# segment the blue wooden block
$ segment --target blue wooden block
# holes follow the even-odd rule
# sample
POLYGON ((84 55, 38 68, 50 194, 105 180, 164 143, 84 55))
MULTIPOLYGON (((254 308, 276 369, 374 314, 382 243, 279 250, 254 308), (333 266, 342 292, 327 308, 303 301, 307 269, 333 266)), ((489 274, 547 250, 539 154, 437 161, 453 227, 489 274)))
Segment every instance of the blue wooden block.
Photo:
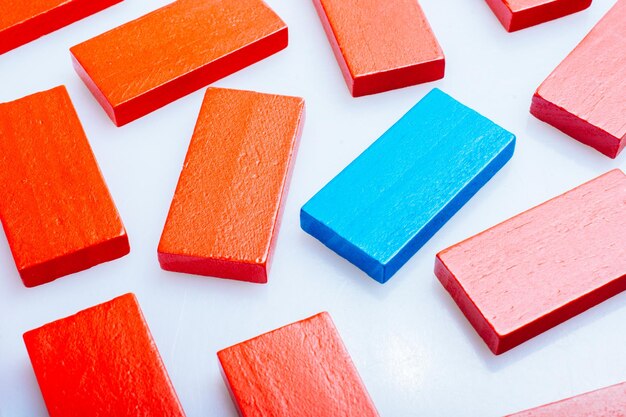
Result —
POLYGON ((334 251, 351 262, 381 283, 386 282, 513 156, 516 136, 435 88, 374 143, 311 199, 301 210, 301 227, 334 251))

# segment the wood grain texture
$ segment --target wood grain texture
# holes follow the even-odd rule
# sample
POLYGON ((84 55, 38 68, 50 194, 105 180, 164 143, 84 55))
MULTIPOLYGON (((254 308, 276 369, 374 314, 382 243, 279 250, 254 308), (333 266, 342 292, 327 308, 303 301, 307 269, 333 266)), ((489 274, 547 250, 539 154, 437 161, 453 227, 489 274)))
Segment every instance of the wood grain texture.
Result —
POLYGON ((381 283, 386 282, 510 159, 514 150, 515 139, 514 135, 435 88, 371 146, 304 205, 301 211, 301 225, 303 229, 381 283))
POLYGON ((591 6, 592 0, 486 0, 488 4, 507 31, 512 32, 563 17, 567 15, 581 11, 591 6))
POLYGON ((225 89, 208 89, 162 235, 158 250, 160 265, 167 270, 263 283, 267 282, 267 276, 297 149, 304 121, 304 101, 300 98, 225 89))
POLYGON ((182 409, 136 299, 131 293, 107 302, 82 311, 72 316, 53 322, 24 334, 25 344, 50 417, 138 417, 184 417, 182 409))
POLYGON ((0 0, 0 55, 23 45, 118 3, 124 0, 0 0))
POLYGON ((31 95, 13 102, 0 104, 0 217, 18 270, 25 285, 30 287, 48 282, 62 276, 83 270, 103 262, 112 260, 127 254, 130 250, 126 232, 65 87, 58 87, 51 90, 31 95))
POLYGON ((594 391, 540 407, 514 414, 507 417, 626 417, 626 383, 622 383, 617 385, 594 391))
POLYGON ((612 158, 616 157, 626 145, 626 52, 626 0, 618 0, 615 6, 609 11, 583 40, 539 87, 535 93, 532 101, 531 112, 537 118, 548 123, 579 141, 612 158))
POLYGON ((378 417, 377 412, 361 379, 328 313, 323 313, 292 324, 218 352, 218 357, 232 397, 242 417, 261 417, 265 416, 280 417, 378 417))
POLYGON ((445 67, 445 59, 441 48, 417 0, 396 0, 391 2, 384 0, 313 0, 347 84, 353 96, 361 96, 436 80, 444 77, 445 67))
POLYGON ((207 85, 286 48, 288 43, 287 25, 261 0, 178 0, 171 4, 71 48, 75 69, 110 117, 119 126, 128 123, 207 85))
POLYGON ((626 177, 620 170, 614 170, 437 254, 435 273, 479 334, 495 354, 500 354, 592 307, 626 289, 626 177))

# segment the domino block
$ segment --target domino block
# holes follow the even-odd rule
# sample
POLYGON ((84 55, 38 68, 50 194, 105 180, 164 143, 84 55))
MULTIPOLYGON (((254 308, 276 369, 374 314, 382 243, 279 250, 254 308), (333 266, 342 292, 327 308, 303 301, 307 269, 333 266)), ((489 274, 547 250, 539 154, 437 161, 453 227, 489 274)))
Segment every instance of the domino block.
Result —
POLYGON ((489 6, 508 32, 513 32, 563 17, 583 10, 591 6, 592 0, 486 0, 489 6))
POLYGON ((304 121, 304 101, 300 98, 225 89, 208 89, 203 104, 158 248, 158 257, 162 268, 166 270, 262 283, 267 283, 267 274, 279 226, 292 168, 304 121))
POLYGON ((182 409, 136 299, 131 293, 82 311, 72 316, 53 322, 24 334, 24 339, 29 356, 50 417, 90 416, 95 417, 164 417, 185 417, 182 409))
POLYGON ((386 282, 511 158, 514 150, 515 136, 435 88, 373 144, 310 200, 301 209, 301 225, 303 229, 381 283, 386 282))
POLYGON ((531 113, 539 119, 553 126, 577 140, 612 158, 616 157, 626 145, 626 76, 626 24, 626 0, 619 0, 616 4, 573 51, 538 88, 532 100, 531 113))
POLYGON ((259 417, 263 416, 284 417, 329 416, 338 417, 378 417, 377 412, 357 371, 328 313, 322 313, 307 319, 281 328, 218 352, 218 357, 232 397, 242 417, 259 417))
POLYGON ((0 55, 23 45, 109 7, 123 0, 30 0, 26 1, 0 0, 0 42, 0 55))
POLYGON ((626 289, 626 177, 620 170, 614 170, 439 253, 436 260, 435 274, 482 338, 495 354, 500 354, 592 307, 626 289))
POLYGON ((100 171, 85 134, 66 89, 62 86, 28 96, 13 102, 0 104, 0 217, 18 270, 25 285, 30 287, 46 283, 55 279, 126 255, 130 250, 126 231, 100 171))
POLYGON ((598 390, 533 409, 514 414, 507 417, 570 417, 574 416, 581 417, 622 417, 626 416, 626 383, 616 385, 598 390))
POLYGON ((209 84, 265 58, 287 47, 288 33, 286 25, 262 0, 177 0, 169 5, 71 48, 75 68, 79 75, 116 125, 121 126, 143 116, 209 84))
POLYGON ((358 97, 436 80, 443 78, 445 70, 445 57, 425 16, 417 0, 313 0, 344 77, 353 96, 358 97))

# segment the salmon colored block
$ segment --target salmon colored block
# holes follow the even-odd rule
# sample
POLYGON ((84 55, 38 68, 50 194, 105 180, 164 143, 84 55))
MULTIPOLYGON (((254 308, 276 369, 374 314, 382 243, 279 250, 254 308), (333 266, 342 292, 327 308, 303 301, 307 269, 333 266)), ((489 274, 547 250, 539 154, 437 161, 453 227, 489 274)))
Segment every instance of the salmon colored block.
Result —
POLYGON ((584 394, 554 403, 508 416, 509 417, 626 417, 626 383, 616 385, 584 394))
POLYGON ((242 417, 261 417, 265 416, 280 417, 377 417, 378 413, 328 313, 323 313, 281 328, 218 352, 218 357, 222 367, 224 376, 232 397, 242 417))
POLYGON ((620 170, 614 170, 437 254, 435 273, 473 326, 495 354, 502 353, 612 297, 626 289, 626 176, 620 170))
POLYGON ((205 86, 267 57, 287 47, 288 41, 287 25, 261 0, 177 0, 171 4, 71 48, 75 69, 96 98, 117 126, 126 124, 205 86))
POLYGON ((124 0, 0 0, 0 54, 7 52, 66 26, 120 2, 124 0))
POLYGON ((616 4, 570 54, 539 87, 532 100, 531 113, 539 119, 548 123, 579 141, 614 159, 620 153, 626 144, 626 0, 619 0, 616 4))
POLYGON ((183 411, 136 299, 131 293, 82 311, 72 316, 53 322, 24 334, 25 344, 50 417, 138 417, 184 417, 183 411))
POLYGON ((61 86, 48 91, 34 94, 13 102, 0 104, 0 217, 18 270, 24 283, 29 288, 125 255, 130 251, 126 232, 65 87, 61 86))
POLYGON ((304 101, 300 98, 224 89, 208 89, 203 104, 159 245, 158 256, 162 268, 166 270, 262 283, 267 282, 267 273, 279 227, 280 220, 304 119, 304 101))
POLYGON ((444 55, 426 18, 417 0, 313 0, 325 30, 350 91, 354 97, 368 95, 440 79, 444 77, 445 67, 444 55))
POLYGON ((553 20, 581 11, 591 6, 592 0, 486 0, 488 4, 507 31, 512 32, 553 20))

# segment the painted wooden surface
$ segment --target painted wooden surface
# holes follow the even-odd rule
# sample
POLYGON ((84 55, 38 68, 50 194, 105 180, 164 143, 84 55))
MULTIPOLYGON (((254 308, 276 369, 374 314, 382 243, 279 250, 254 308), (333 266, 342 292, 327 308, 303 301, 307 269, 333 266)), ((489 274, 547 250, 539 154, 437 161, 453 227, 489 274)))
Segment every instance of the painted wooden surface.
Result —
POLYGON ((103 262, 118 258, 129 253, 128 238, 120 217, 103 178, 77 115, 65 87, 58 87, 51 90, 31 95, 9 103, 0 104, 0 217, 18 270, 25 285, 31 287, 51 281, 59 277, 86 269, 103 262))
POLYGON ((514 414, 507 417, 626 417, 626 382, 609 387, 584 394, 540 407, 514 414))
POLYGON ((75 69, 110 117, 119 126, 126 124, 209 84, 286 48, 288 43, 287 25, 261 0, 178 0, 171 4, 71 48, 75 69))
POLYGON ((138 416, 153 417, 182 417, 184 414, 136 299, 133 294, 127 294, 107 302, 82 311, 72 316, 58 320, 24 334, 24 339, 35 375, 45 401, 50 417, 88 416, 99 417, 134 417, 138 416))
POLYGON ((310 200, 301 210, 301 225, 303 229, 383 284, 460 209, 513 155, 515 140, 514 135, 435 88, 373 144, 310 200))
POLYGON ((123 0, 0 0, 0 54, 7 52, 86 17, 118 3, 123 0))
POLYGON ((158 249, 160 265, 166 270, 265 283, 279 227, 282 210, 304 121, 304 99, 236 90, 210 88, 207 91, 165 226, 158 249))
POLYGON ((259 417, 263 416, 282 417, 329 416, 338 417, 377 417, 378 413, 328 313, 323 313, 281 328, 218 352, 218 357, 232 397, 242 417, 259 417))
POLYGON ((414 0, 396 0, 392 2, 385 0, 313 0, 336 57, 352 95, 356 97, 385 91, 440 79, 444 77, 445 61, 443 52, 418 2, 414 0))
POLYGON ((507 31, 512 32, 566 16, 567 15, 581 11, 591 6, 592 0, 486 0, 488 4, 507 31))
POLYGON ((619 0, 616 4, 571 53, 538 88, 532 100, 531 113, 536 117, 550 124, 579 141, 614 159, 626 145, 626 25, 626 0, 619 0))
POLYGON ((471 323, 493 352, 500 354, 592 307, 626 289, 626 176, 619 170, 614 170, 437 254, 435 273, 471 323))

